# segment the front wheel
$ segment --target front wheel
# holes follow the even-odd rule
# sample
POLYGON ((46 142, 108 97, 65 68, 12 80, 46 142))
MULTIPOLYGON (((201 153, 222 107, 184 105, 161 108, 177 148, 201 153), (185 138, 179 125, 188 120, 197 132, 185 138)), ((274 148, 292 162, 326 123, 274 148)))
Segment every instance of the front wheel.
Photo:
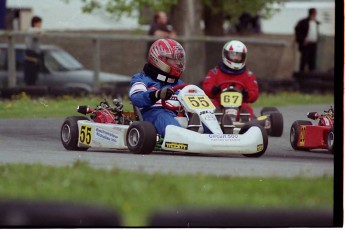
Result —
POLYGON ((300 126, 303 125, 312 125, 312 122, 303 120, 296 120, 292 125, 290 129, 290 143, 293 149, 296 150, 307 150, 298 146, 298 141, 300 133, 300 126))
POLYGON ((145 121, 134 121, 129 127, 127 131, 126 140, 128 148, 130 151, 136 154, 149 154, 153 151, 156 144, 156 140, 157 136, 156 130, 152 123, 145 121))
POLYGON ((256 153, 252 154, 243 154, 244 156, 249 157, 254 157, 256 158, 262 156, 265 152, 267 148, 268 144, 268 136, 266 131, 261 125, 257 125, 247 124, 243 126, 240 131, 239 134, 243 134, 249 130, 249 128, 254 127, 258 127, 260 130, 262 135, 263 141, 263 145, 260 151, 256 153))
POLYGON ((66 118, 61 127, 61 141, 66 150, 75 150, 84 151, 88 149, 87 147, 78 147, 78 140, 79 136, 78 131, 78 126, 77 122, 80 120, 90 120, 86 117, 82 116, 71 116, 66 118))
POLYGON ((270 117, 271 129, 269 133, 269 135, 274 137, 278 137, 282 136, 284 123, 282 114, 279 112, 273 112, 268 116, 270 117))
POLYGON ((333 146, 334 142, 334 127, 333 125, 329 131, 327 138, 327 147, 330 153, 333 154, 334 154, 333 146))

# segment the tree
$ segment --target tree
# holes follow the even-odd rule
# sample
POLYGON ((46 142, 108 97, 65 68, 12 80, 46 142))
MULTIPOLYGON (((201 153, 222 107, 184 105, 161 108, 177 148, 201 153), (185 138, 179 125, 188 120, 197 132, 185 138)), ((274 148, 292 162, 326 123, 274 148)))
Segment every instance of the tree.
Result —
MULTIPOLYGON (((235 24, 240 15, 244 12, 254 15, 260 13, 260 16, 266 18, 271 16, 275 11, 272 6, 273 3, 281 4, 287 0, 190 0, 162 0, 158 1, 154 0, 109 0, 105 1, 97 0, 80 0, 84 2, 82 10, 85 12, 90 13, 95 10, 104 10, 120 18, 124 15, 132 16, 134 12, 138 12, 145 7, 150 7, 153 11, 162 10, 171 13, 172 17, 171 19, 173 27, 174 27, 179 35, 200 35, 202 31, 199 25, 203 19, 205 27, 203 31, 205 35, 215 36, 219 36, 223 35, 223 28, 224 18, 227 16, 231 18, 231 23, 235 24)), ((67 2, 70 0, 63 0, 67 2)))

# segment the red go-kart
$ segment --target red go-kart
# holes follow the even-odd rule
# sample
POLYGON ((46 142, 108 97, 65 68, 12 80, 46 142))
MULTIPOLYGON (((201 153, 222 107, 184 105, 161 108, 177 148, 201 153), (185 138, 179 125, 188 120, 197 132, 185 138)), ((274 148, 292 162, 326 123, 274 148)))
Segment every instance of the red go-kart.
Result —
POLYGON ((332 107, 327 111, 324 111, 324 114, 319 114, 316 112, 308 112, 307 117, 313 120, 319 120, 317 125, 313 125, 311 121, 302 120, 298 120, 293 123, 290 130, 290 142, 293 149, 298 150, 323 149, 328 149, 333 155, 334 130, 334 111, 332 107))

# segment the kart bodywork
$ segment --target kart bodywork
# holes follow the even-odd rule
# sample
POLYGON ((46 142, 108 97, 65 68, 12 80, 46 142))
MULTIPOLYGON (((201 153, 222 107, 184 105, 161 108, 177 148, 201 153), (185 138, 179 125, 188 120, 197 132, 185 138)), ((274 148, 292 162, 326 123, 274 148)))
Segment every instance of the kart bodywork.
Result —
MULTIPOLYGON (((160 147, 163 150, 192 153, 242 154, 249 157, 259 157, 265 153, 268 143, 267 133, 261 125, 247 125, 243 127, 236 133, 230 132, 227 126, 232 126, 231 121, 228 125, 229 118, 225 115, 220 125, 214 113, 215 108, 212 103, 203 90, 194 85, 183 85, 180 90, 174 103, 161 102, 168 109, 175 110, 177 114, 177 119, 181 127, 170 125, 166 127, 166 134, 160 147), (208 129, 208 133, 204 132, 208 129)), ((65 148, 69 150, 86 150, 89 148, 104 148, 124 150, 127 149, 134 153, 141 154, 149 154, 154 150, 161 138, 157 134, 155 128, 151 123, 142 120, 139 108, 134 107, 134 113, 126 113, 116 106, 113 109, 105 100, 95 109, 91 109, 87 106, 79 106, 77 111, 83 114, 90 114, 90 119, 83 116, 74 116, 66 118, 61 128, 61 141, 65 148)))
POLYGON ((298 150, 324 149, 328 149, 333 154, 334 130, 334 112, 332 106, 328 111, 324 111, 324 114, 319 115, 317 112, 308 112, 307 117, 313 120, 319 120, 317 125, 313 125, 311 121, 302 120, 298 120, 293 123, 290 129, 290 142, 293 149, 298 150))

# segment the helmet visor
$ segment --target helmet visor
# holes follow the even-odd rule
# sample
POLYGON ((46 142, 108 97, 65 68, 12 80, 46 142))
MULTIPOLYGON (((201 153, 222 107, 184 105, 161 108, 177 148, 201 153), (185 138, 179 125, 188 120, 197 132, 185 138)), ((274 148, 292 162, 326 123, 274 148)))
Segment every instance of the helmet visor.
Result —
POLYGON ((185 65, 185 57, 183 53, 178 53, 180 54, 168 55, 166 56, 167 64, 168 62, 169 66, 181 69, 184 69, 185 65))
POLYGON ((224 50, 224 55, 226 58, 227 59, 231 62, 236 63, 243 63, 245 61, 246 57, 246 53, 231 51, 224 50))

